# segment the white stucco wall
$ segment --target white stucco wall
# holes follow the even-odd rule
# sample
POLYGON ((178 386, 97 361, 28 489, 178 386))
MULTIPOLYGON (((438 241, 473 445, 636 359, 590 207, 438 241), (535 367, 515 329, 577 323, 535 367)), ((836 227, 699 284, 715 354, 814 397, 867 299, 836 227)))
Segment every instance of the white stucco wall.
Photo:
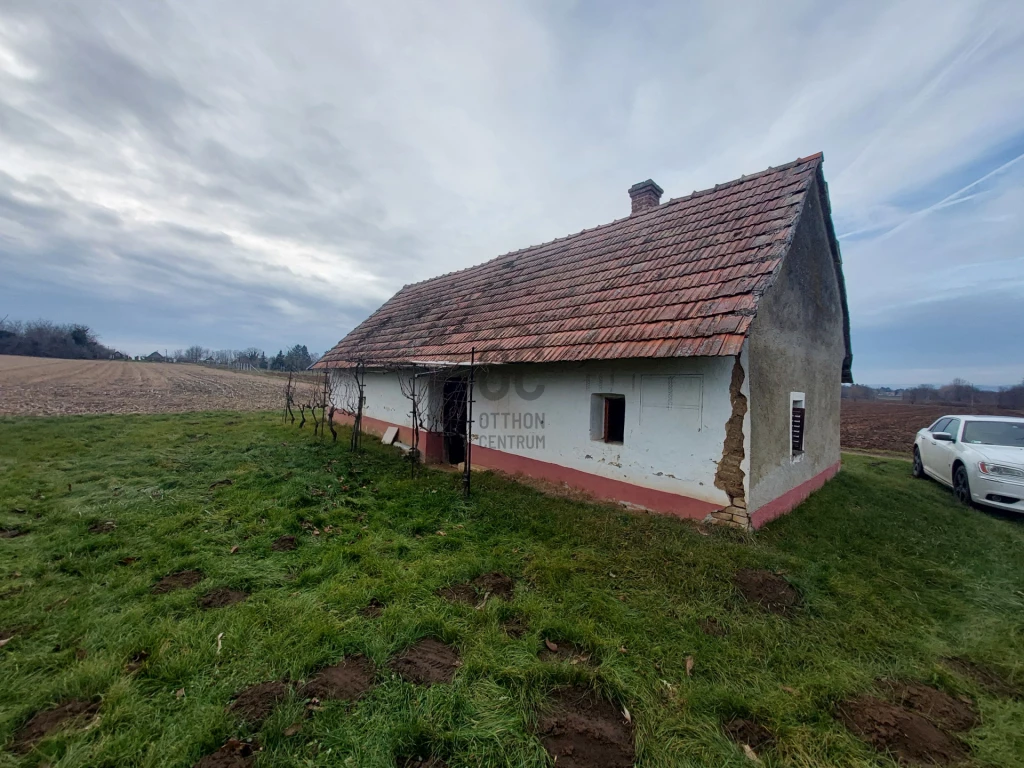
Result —
POLYGON ((725 436, 725 424, 731 413, 729 386, 734 357, 494 366, 483 371, 475 393, 474 416, 474 444, 540 460, 629 483, 720 504, 729 503, 725 493, 714 486, 714 479, 725 436), (616 394, 625 396, 625 432, 622 444, 609 444, 591 437, 592 394, 616 394))
MULTIPOLYGON (((401 426, 411 426, 411 401, 403 394, 397 373, 366 371, 364 382, 364 415, 401 426)), ((344 388, 340 383, 343 377, 350 375, 338 371, 333 372, 335 379, 335 405, 340 408, 347 408, 344 399, 344 388)))

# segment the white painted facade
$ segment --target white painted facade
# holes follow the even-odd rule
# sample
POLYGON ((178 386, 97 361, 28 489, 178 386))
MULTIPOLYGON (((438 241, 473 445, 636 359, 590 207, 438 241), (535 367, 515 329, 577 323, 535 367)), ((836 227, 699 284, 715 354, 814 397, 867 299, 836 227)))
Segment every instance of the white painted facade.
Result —
MULTIPOLYGON (((626 360, 484 366, 478 369, 473 408, 473 444, 648 488, 727 506, 729 497, 713 484, 725 437, 725 424, 732 412, 729 389, 734 357, 702 357, 658 360, 626 360), (605 443, 595 431, 596 404, 602 395, 621 395, 625 401, 625 426, 622 444, 605 443)), ((366 372, 364 415, 407 428, 411 423, 411 402, 402 392, 398 372, 366 372)), ((440 407, 437 386, 431 387, 430 411, 440 407)))
POLYGON ((713 484, 725 436, 725 424, 732 410, 728 395, 733 358, 679 358, 666 360, 643 360, 589 361, 585 363, 493 366, 485 370, 475 391, 473 440, 474 444, 649 488, 726 505, 729 497, 713 484), (625 400, 625 426, 622 444, 612 444, 602 441, 594 420, 600 420, 599 395, 622 395, 625 400))
MULTIPOLYGON (((395 425, 407 427, 411 426, 411 401, 403 394, 398 372, 366 371, 364 381, 364 401, 363 412, 365 416, 387 422, 395 425)), ((334 369, 333 374, 335 395, 334 402, 337 407, 347 409, 351 404, 344 403, 346 388, 351 389, 353 380, 351 374, 334 369), (348 384, 343 383, 347 377, 348 384)))

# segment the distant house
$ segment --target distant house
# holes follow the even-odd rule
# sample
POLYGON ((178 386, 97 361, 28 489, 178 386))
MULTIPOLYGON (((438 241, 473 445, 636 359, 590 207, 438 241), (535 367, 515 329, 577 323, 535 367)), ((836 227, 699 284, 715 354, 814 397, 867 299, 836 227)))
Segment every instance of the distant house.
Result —
POLYGON ((364 378, 363 427, 377 433, 398 426, 400 442, 411 442, 412 387, 418 383, 420 443, 427 461, 459 463, 472 442, 472 464, 538 477, 659 512, 756 527, 791 509, 840 469, 839 416, 841 382, 852 382, 849 324, 842 266, 819 154, 661 204, 662 188, 649 180, 630 187, 631 215, 606 225, 499 257, 481 265, 404 287, 313 366, 333 369, 335 401, 351 421, 353 369, 364 378), (472 357, 474 385, 468 381, 472 357))
POLYGON ((156 351, 142 358, 144 361, 155 362, 166 362, 167 358, 163 355, 156 351))

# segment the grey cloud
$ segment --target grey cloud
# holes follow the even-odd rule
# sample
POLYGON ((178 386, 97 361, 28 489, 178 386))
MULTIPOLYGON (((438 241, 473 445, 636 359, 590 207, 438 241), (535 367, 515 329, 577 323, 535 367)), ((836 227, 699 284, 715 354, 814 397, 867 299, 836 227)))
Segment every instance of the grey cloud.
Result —
MULTIPOLYGON (((983 159, 1020 138, 1024 95, 1024 10, 1012 3, 934 7, 904 0, 881 7, 816 2, 724 13, 717 3, 617 6, 526 4, 411 5, 397 2, 292 5, 184 0, 140 3, 9 0, 0 7, 0 47, 10 47, 29 75, 0 72, 0 132, 17 150, 0 156, 0 234, 9 283, 30 280, 46 315, 112 302, 111 323, 136 312, 134 326, 167 340, 152 312, 209 345, 232 345, 243 327, 274 335, 283 327, 337 338, 398 286, 623 216, 628 211, 627 186, 650 175, 673 197, 822 148, 839 231, 871 230, 843 243, 858 363, 889 359, 905 343, 895 330, 922 295, 943 285, 979 282, 971 266, 996 264, 1002 284, 1024 284, 1018 244, 1024 235, 1016 175, 991 180, 972 201, 931 215, 884 241, 878 235, 913 212, 943 198, 933 181, 960 172, 988 172, 983 159)), ((0 302, 19 301, 14 289, 0 288, 0 302)))

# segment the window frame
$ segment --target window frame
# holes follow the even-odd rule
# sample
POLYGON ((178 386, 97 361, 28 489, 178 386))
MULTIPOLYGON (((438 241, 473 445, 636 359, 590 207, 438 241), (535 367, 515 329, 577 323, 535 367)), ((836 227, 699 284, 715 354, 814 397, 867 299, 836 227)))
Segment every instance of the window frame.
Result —
POLYGON ((790 457, 794 462, 799 460, 806 454, 807 422, 807 415, 806 396, 804 392, 790 392, 789 401, 789 439, 790 457), (799 432, 799 448, 795 447, 796 420, 794 417, 798 408, 801 412, 801 418, 799 432))
POLYGON ((617 393, 593 393, 591 397, 591 413, 590 436, 592 441, 604 443, 610 445, 623 445, 626 431, 626 395, 617 393), (621 402, 622 413, 621 418, 621 440, 610 439, 610 421, 609 417, 610 401, 621 402))

